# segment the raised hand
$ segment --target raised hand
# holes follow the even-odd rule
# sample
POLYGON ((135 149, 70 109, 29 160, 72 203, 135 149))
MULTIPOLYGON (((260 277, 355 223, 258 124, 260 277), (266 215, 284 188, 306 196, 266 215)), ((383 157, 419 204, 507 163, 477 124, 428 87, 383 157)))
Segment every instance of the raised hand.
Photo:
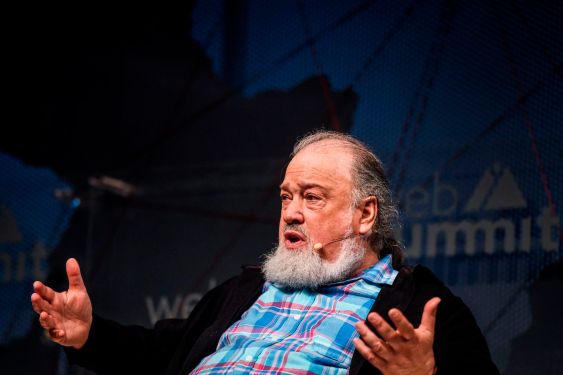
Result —
POLYGON ((363 322, 357 323, 356 328, 361 338, 354 338, 354 344, 362 356, 385 375, 396 374, 432 374, 436 371, 433 347, 434 333, 437 309, 441 299, 436 297, 429 300, 425 305, 420 326, 416 329, 398 309, 391 309, 388 314, 397 329, 392 328, 378 313, 370 313, 367 318, 379 335, 379 337, 363 322))
POLYGON ((61 292, 56 292, 52 289, 39 281, 34 281, 33 286, 34 292, 31 296, 31 300, 33 308, 39 315, 39 321, 41 325, 48 333, 51 340, 65 346, 71 346, 79 349, 86 343, 92 322, 92 305, 80 273, 80 269, 78 263, 75 259, 71 258, 66 261, 66 268, 69 284, 69 290, 61 292))

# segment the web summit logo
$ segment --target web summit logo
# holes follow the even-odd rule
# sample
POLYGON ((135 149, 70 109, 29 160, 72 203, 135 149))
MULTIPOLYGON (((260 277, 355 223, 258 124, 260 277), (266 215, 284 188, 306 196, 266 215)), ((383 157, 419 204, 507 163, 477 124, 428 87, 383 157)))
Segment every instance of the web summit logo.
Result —
POLYGON ((539 250, 547 252, 557 251, 559 244, 558 233, 559 217, 551 214, 549 207, 544 207, 534 213, 534 208, 529 206, 510 168, 497 162, 493 167, 486 169, 464 205, 459 204, 459 191, 454 186, 441 182, 438 174, 434 175, 433 185, 428 189, 418 186, 411 189, 400 195, 410 224, 405 231, 399 234, 406 244, 409 257, 414 259, 433 258, 440 255, 448 257, 459 256, 473 256, 480 253, 490 255, 518 253, 524 254, 539 250))

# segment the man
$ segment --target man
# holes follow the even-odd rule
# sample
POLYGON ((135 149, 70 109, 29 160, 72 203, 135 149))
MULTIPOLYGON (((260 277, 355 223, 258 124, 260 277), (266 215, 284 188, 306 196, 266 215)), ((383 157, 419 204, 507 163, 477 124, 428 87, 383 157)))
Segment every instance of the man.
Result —
POLYGON ((69 290, 59 294, 36 280, 31 300, 41 324, 49 333, 51 339, 65 346, 69 361, 102 373, 199 374, 235 373, 272 374, 424 374, 499 373, 492 361, 485 341, 468 308, 424 267, 403 267, 401 248, 393 237, 393 223, 396 213, 381 163, 367 147, 352 137, 331 131, 318 131, 303 138, 295 146, 280 187, 281 209, 278 247, 268 255, 262 267, 248 267, 239 275, 206 294, 186 320, 165 320, 157 322, 152 330, 136 326, 126 327, 94 315, 76 260, 67 261, 69 290))

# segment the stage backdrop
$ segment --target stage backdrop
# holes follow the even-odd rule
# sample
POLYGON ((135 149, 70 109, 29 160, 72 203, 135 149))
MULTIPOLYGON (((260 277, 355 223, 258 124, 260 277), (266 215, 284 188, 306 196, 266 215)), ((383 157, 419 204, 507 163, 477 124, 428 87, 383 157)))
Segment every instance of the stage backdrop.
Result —
POLYGON ((45 339, 28 302, 33 279, 41 279, 61 290, 67 287, 63 263, 70 256, 78 258, 96 312, 128 324, 152 325, 158 318, 187 317, 203 293, 239 272, 241 264, 257 264, 276 241, 280 207, 278 191, 282 170, 296 138, 315 128, 323 127, 351 133, 368 144, 384 161, 402 216, 397 232, 405 246, 409 264, 425 263, 472 308, 500 370, 505 374, 562 373, 563 301, 562 227, 563 162, 562 5, 548 3, 429 1, 318 1, 268 2, 239 0, 188 2, 175 8, 95 9, 67 18, 57 8, 25 10, 24 28, 13 48, 17 122, 2 128, 0 206, 0 372, 8 374, 79 374, 85 371, 67 367, 62 351, 45 339))

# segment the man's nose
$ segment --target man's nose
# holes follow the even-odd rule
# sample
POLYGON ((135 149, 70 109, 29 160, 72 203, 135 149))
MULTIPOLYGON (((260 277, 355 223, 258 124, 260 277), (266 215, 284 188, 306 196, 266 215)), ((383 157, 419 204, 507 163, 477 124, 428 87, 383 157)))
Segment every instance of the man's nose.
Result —
POLYGON ((304 220, 301 204, 299 199, 294 199, 282 209, 282 213, 283 219, 286 224, 294 224, 296 223, 301 224, 304 220))

